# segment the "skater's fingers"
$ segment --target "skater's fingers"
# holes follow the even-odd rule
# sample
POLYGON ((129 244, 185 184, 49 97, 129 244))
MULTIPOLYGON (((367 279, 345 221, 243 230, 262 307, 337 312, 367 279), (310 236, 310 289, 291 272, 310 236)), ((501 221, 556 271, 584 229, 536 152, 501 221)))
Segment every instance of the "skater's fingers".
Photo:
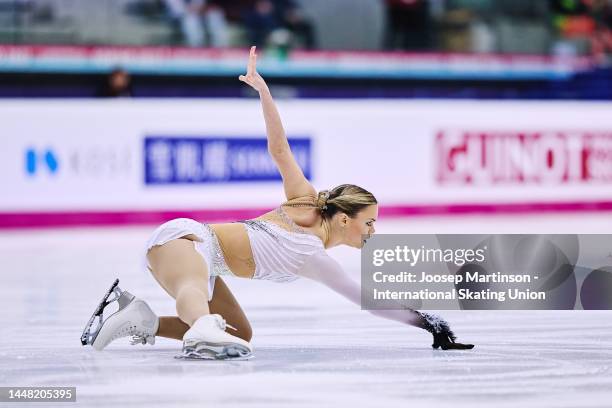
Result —
POLYGON ((256 57, 254 56, 250 58, 248 69, 248 72, 251 76, 255 74, 256 70, 256 57))
POLYGON ((256 70, 256 60, 255 47, 251 47, 247 69, 247 75, 253 75, 256 70))
POLYGON ((451 349, 464 350, 475 348, 473 344, 452 343, 451 343, 447 345, 447 349, 451 349))

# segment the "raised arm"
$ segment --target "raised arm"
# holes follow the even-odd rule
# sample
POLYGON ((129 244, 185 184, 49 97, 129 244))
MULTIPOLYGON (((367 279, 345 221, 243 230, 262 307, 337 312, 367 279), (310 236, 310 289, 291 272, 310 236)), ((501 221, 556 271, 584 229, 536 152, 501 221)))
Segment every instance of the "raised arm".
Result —
POLYGON ((315 196, 317 195, 315 188, 308 182, 293 155, 286 137, 279 113, 267 85, 256 69, 256 47, 251 47, 246 75, 240 75, 239 79, 252 87, 259 93, 265 122, 268 142, 268 150, 278 169, 282 177, 285 194, 288 200, 294 198, 308 195, 315 196))
MULTIPOLYGON (((354 281, 343 269, 339 263, 330 257, 324 251, 311 256, 298 273, 299 275, 319 282, 338 293, 357 305, 361 306, 361 291, 360 284, 354 281)), ((397 310, 369 310, 373 315, 388 319, 427 330, 433 335, 433 347, 447 349, 471 349, 474 345, 455 343, 455 336, 445 321, 436 315, 421 312, 406 308, 397 310)))

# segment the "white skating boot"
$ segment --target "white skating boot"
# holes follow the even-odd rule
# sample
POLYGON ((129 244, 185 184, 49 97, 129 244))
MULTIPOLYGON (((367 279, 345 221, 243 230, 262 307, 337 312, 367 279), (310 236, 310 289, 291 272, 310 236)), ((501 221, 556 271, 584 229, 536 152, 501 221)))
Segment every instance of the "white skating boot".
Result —
POLYGON ((229 359, 249 359, 252 355, 252 347, 249 342, 225 332, 226 327, 237 330, 231 326, 218 314, 209 314, 199 318, 183 336, 183 347, 182 354, 177 356, 177 358, 196 359, 218 359, 222 360, 229 359))
POLYGON ((159 319, 144 300, 137 298, 126 291, 122 291, 118 286, 119 280, 117 279, 108 291, 94 312, 81 336, 81 343, 85 345, 89 344, 99 351, 103 349, 113 341, 121 337, 132 336, 131 344, 155 344, 155 335, 159 326, 159 319), (106 306, 117 301, 120 309, 103 321, 103 313, 106 306), (91 328, 97 316, 99 317, 98 325, 92 333, 91 328), (107 300, 111 294, 116 295, 112 300, 107 300))

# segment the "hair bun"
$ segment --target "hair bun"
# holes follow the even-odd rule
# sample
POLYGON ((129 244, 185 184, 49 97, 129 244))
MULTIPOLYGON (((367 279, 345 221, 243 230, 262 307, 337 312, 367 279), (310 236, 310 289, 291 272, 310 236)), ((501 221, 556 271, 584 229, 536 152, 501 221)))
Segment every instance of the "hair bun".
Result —
POLYGON ((324 190, 318 193, 318 195, 316 205, 318 209, 322 212, 324 212, 327 208, 327 201, 329 198, 330 194, 329 190, 324 190))

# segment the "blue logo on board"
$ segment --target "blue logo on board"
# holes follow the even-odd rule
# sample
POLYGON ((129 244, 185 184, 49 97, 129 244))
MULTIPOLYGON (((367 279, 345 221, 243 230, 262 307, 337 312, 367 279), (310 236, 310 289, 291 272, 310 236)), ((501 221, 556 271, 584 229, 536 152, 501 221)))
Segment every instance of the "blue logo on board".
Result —
MULTIPOLYGON (((254 138, 207 137, 165 137, 151 136, 144 139, 144 166, 145 184, 176 184, 263 181, 283 180, 267 150, 267 141, 266 137, 254 138)), ((311 179, 311 138, 290 138, 289 143, 292 151, 306 178, 311 179)))
POLYGON ((57 173, 59 166, 57 156, 54 151, 48 148, 44 150, 37 150, 33 148, 27 148, 25 152, 25 170, 28 175, 34 175, 41 170, 41 167, 46 168, 49 173, 53 174, 57 173))

